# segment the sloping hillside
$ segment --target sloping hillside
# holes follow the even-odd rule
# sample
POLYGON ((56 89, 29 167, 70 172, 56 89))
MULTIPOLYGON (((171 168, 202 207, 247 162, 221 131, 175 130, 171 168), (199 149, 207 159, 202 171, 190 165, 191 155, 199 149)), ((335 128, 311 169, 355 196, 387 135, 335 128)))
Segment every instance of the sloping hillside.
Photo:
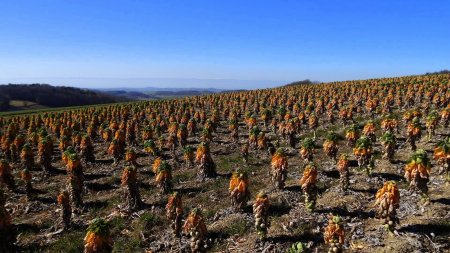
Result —
POLYGON ((225 90, 210 88, 159 88, 150 87, 146 88, 135 88, 107 89, 100 90, 101 92, 112 95, 117 96, 123 97, 132 100, 151 100, 158 99, 175 98, 191 96, 208 95, 226 91, 227 92, 230 90, 225 90))
POLYGON ((9 105, 9 110, 12 111, 32 110, 44 109, 49 108, 49 107, 41 105, 37 103, 28 101, 20 100, 10 100, 9 105))
POLYGON ((99 104, 119 102, 127 100, 127 99, 95 91, 63 86, 58 87, 45 84, 10 84, 6 85, 0 85, 0 111, 19 110, 23 107, 15 106, 15 101, 23 101, 23 104, 34 105, 41 108, 50 107, 61 107, 85 105, 99 104))
POLYGON ((394 252, 399 253, 422 252, 450 252, 450 183, 440 160, 448 155, 450 112, 450 74, 428 76, 415 76, 287 86, 270 89, 163 100, 143 101, 103 106, 90 106, 64 111, 48 111, 40 114, 0 117, 0 160, 5 159, 3 177, 4 191, 0 191, 0 212, 10 215, 9 233, 1 232, 0 241, 9 235, 12 252, 83 252, 87 232, 97 217, 105 221, 112 252, 192 252, 190 247, 203 244, 206 252, 287 252, 290 247, 309 249, 294 252, 335 252, 394 252), (175 231, 184 224, 191 226, 192 217, 204 224, 199 231, 175 231), (324 240, 337 223, 342 237, 338 243, 324 240), (31 174, 27 182, 20 176, 22 167, 31 174), (201 233, 203 237, 191 244, 193 236, 201 233), (174 207, 178 210, 176 215, 167 215, 174 207), (173 190, 181 199, 175 203, 173 190), (22 156, 19 150, 24 150, 29 157, 22 156), (9 148, 21 144, 23 148, 9 148), (390 216, 383 216, 388 210, 390 216))

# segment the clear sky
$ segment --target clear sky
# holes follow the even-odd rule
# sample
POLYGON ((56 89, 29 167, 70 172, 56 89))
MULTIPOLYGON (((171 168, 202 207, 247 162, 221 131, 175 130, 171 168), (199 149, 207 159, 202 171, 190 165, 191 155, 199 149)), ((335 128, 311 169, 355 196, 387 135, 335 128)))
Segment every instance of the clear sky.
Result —
POLYGON ((0 0, 0 83, 19 82, 44 82, 56 85, 65 85, 85 87, 154 86, 178 87, 189 86, 225 88, 244 88, 267 87, 307 78, 322 81, 343 80, 424 73, 450 68, 450 1, 382 0, 331 0, 327 1, 259 0, 182 0, 178 1, 164 0, 159 1, 107 0, 0 0))

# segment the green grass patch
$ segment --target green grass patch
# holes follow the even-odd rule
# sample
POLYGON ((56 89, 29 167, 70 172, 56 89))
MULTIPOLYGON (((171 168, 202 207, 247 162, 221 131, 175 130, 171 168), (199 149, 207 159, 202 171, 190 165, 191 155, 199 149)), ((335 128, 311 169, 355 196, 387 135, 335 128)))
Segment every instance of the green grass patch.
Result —
POLYGON ((76 231, 66 234, 53 243, 48 247, 48 252, 74 253, 84 252, 83 251, 84 247, 84 243, 83 238, 84 240, 85 232, 83 231, 76 231))
POLYGON ((230 222, 228 226, 223 229, 223 232, 231 236, 233 235, 237 235, 242 236, 248 233, 248 232, 252 226, 252 224, 251 224, 245 220, 239 218, 231 221, 230 222))
POLYGON ((164 223, 163 219, 159 216, 153 213, 143 213, 140 217, 137 222, 137 225, 135 226, 137 230, 149 230, 156 226, 159 226, 164 224, 164 223))
POLYGON ((207 191, 211 190, 215 192, 225 191, 229 190, 228 189, 229 180, 226 178, 218 178, 214 180, 207 182, 204 187, 207 191))
POLYGON ((140 240, 133 237, 132 238, 124 236, 119 236, 121 237, 116 238, 113 248, 113 253, 133 252, 142 252, 142 248, 140 246, 140 240))
POLYGON ((141 252, 144 245, 141 241, 140 233, 142 232, 151 234, 153 229, 164 224, 164 222, 162 218, 153 213, 145 213, 140 216, 140 218, 132 222, 131 228, 126 226, 123 219, 116 220, 116 231, 114 240, 115 242, 113 252, 141 252), (129 229, 131 233, 126 237, 119 232, 126 228, 129 229))
POLYGON ((111 229, 111 233, 114 234, 120 234, 120 233, 126 226, 126 221, 124 218, 120 217, 115 217, 109 221, 109 224, 111 229))
POLYGON ((242 164, 243 164, 243 161, 241 156, 234 154, 226 156, 220 156, 216 161, 216 168, 219 173, 229 173, 233 171, 242 164))
POLYGON ((209 210, 204 210, 203 215, 204 213, 204 218, 209 219, 213 218, 214 217, 216 212, 212 210, 207 209, 209 210))
POLYGON ((133 237, 122 235, 122 231, 128 227, 127 222, 124 218, 120 217, 115 217, 109 222, 111 229, 111 233, 113 236, 114 244, 113 248, 113 252, 138 252, 141 250, 140 245, 140 240, 138 236, 131 236, 133 237))

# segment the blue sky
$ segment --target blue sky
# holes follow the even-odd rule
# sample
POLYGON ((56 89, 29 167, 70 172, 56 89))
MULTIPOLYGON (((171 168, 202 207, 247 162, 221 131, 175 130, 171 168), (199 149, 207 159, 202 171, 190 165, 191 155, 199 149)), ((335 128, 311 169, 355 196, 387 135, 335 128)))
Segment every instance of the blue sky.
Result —
POLYGON ((416 74, 450 68, 450 1, 389 1, 385 0, 369 1, 362 0, 298 1, 287 0, 277 1, 239 1, 191 0, 187 1, 77 0, 0 0, 0 83, 19 82, 44 82, 56 85, 65 85, 85 87, 137 87, 154 86, 177 87, 189 86, 227 88, 245 88, 268 87, 306 78, 323 81, 343 80, 416 74))

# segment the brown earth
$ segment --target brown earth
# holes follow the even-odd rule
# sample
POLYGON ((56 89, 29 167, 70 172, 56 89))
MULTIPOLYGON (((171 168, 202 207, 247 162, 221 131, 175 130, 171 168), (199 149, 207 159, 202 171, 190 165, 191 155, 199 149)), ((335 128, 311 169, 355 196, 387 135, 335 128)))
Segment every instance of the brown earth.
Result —
MULTIPOLYGON (((314 157, 319 169, 318 186, 319 192, 316 211, 311 213, 305 209, 301 189, 298 182, 302 174, 304 164, 299 157, 298 150, 286 147, 289 157, 289 172, 285 190, 275 190, 270 180, 270 158, 266 152, 251 150, 249 164, 244 164, 240 155, 240 146, 232 143, 224 121, 215 134, 211 149, 219 177, 203 181, 197 179, 196 168, 187 168, 183 163, 174 161, 166 149, 165 154, 174 168, 173 175, 174 189, 182 193, 185 217, 193 207, 201 207, 207 222, 209 252, 285 252, 295 242, 304 242, 315 252, 326 252, 327 248, 323 241, 323 230, 327 223, 329 213, 338 214, 344 218, 346 234, 345 252, 450 252, 450 188, 442 175, 438 175, 436 165, 433 169, 429 184, 430 203, 424 205, 419 194, 408 192, 408 184, 403 177, 404 164, 412 152, 407 145, 403 145, 402 136, 398 135, 401 148, 396 153, 395 164, 384 160, 378 154, 372 178, 351 166, 350 189, 346 195, 339 190, 338 173, 332 160, 327 158, 321 148, 316 149, 314 157), (230 173, 237 167, 250 171, 250 188, 253 200, 259 190, 264 189, 269 191, 271 224, 266 242, 259 242, 253 226, 254 221, 250 202, 242 213, 232 209, 228 191, 230 173), (375 193, 386 180, 396 180, 399 185, 401 197, 398 213, 400 223, 397 227, 397 235, 389 235, 375 216, 373 206, 375 193)), ((54 227, 59 217, 59 207, 56 202, 57 193, 66 186, 66 173, 61 161, 59 152, 55 152, 53 162, 56 171, 48 177, 44 177, 39 167, 32 171, 36 197, 27 202, 20 183, 17 191, 8 193, 7 209, 11 212, 19 233, 18 240, 22 252, 82 252, 83 240, 88 222, 95 217, 109 217, 112 227, 115 252, 188 252, 188 243, 184 237, 180 240, 173 238, 164 210, 168 195, 159 194, 150 165, 154 158, 143 153, 142 146, 136 147, 139 151, 138 166, 141 194, 146 206, 143 210, 128 217, 118 212, 124 200, 120 182, 120 176, 125 165, 123 160, 117 165, 112 164, 113 160, 106 153, 106 144, 98 140, 95 144, 97 163, 84 167, 86 190, 84 197, 85 211, 74 217, 74 226, 65 232, 54 227)), ((450 134, 448 130, 440 128, 430 144, 423 139, 418 143, 418 147, 427 150, 430 155, 437 141, 450 134)), ((318 145, 322 143, 326 129, 344 129, 340 126, 325 125, 318 129, 318 145)), ((351 148, 347 147, 344 141, 340 141, 339 153, 351 153, 351 148)), ((199 144, 198 138, 189 138, 189 145, 199 144)), ((305 130, 301 138, 311 134, 311 130, 305 130)), ((246 127, 241 125, 240 133, 247 132, 246 127)), ((274 133, 268 133, 270 139, 276 139, 274 133)), ((240 142, 244 142, 246 135, 240 135, 240 142)), ((374 150, 382 151, 378 142, 374 150)), ((181 150, 177 150, 177 156, 182 157, 181 150)))

